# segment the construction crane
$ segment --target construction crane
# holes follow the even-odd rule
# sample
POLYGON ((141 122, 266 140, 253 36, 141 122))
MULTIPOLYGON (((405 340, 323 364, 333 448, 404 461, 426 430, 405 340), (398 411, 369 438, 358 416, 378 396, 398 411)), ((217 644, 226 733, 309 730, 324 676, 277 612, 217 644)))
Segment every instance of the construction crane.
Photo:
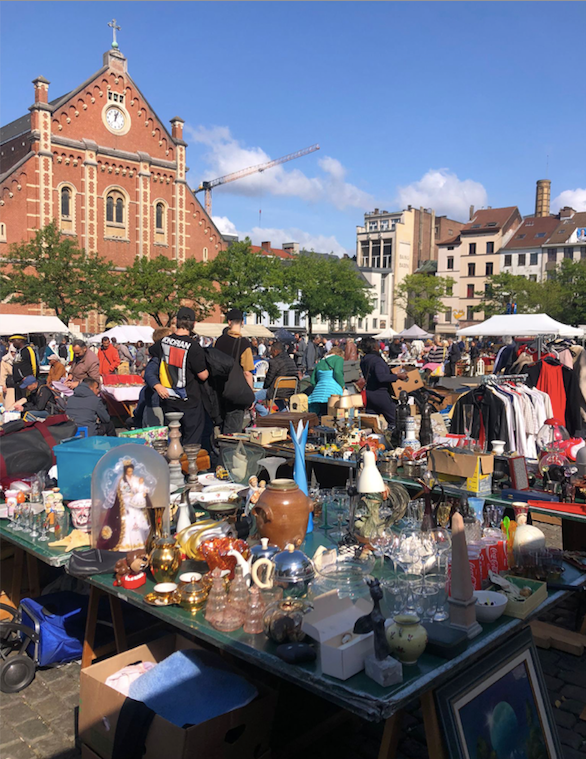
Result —
POLYGON ((212 206, 212 199, 211 192, 213 188, 224 184, 258 172, 262 173, 266 170, 278 165, 303 156, 314 152, 320 149, 320 145, 316 144, 280 158, 266 163, 246 168, 230 174, 208 181, 202 182, 198 189, 194 190, 195 193, 205 191, 205 208, 207 213, 211 218, 212 206))

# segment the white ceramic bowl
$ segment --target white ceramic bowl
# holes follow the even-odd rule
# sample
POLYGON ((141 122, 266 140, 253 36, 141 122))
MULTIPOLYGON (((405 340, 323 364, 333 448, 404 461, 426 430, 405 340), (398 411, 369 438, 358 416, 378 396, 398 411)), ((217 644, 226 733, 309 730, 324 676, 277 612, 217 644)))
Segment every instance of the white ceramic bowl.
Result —
POLYGON ((82 532, 89 533, 91 532, 91 507, 92 503, 91 499, 83 499, 79 500, 73 501, 68 504, 71 515, 73 526, 76 529, 82 532))
POLYGON ((507 599, 505 595, 494 591, 481 591, 474 591, 474 595, 477 601, 475 607, 477 620, 480 622, 490 623, 498 619, 503 613, 507 604, 507 599), (492 605, 485 605, 486 600, 492 602, 492 605))

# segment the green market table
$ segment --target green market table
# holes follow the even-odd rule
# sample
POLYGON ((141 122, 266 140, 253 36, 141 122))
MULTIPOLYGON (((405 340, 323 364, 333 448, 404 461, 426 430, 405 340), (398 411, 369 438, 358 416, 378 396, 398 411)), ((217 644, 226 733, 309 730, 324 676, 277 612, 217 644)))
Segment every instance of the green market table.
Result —
MULTIPOLYGON (((300 665, 287 665, 275 655, 276 645, 261 635, 246 634, 242 630, 231 633, 218 632, 206 622, 203 609, 193 615, 177 606, 155 607, 146 604, 144 597, 155 586, 152 580, 136 591, 113 586, 111 575, 100 575, 88 578, 91 590, 82 667, 88 666, 94 658, 95 615, 100 596, 105 593, 122 601, 134 605, 183 632, 255 665, 268 672, 316 694, 363 719, 386 723, 378 759, 390 759, 394 754, 399 735, 402 709, 415 698, 421 699, 428 748, 431 759, 440 759, 445 756, 435 708, 434 692, 436 688, 464 670, 480 658, 487 656, 502 643, 529 622, 504 616, 494 623, 483 625, 483 632, 470 642, 465 652, 451 660, 424 653, 416 665, 403 667, 403 682, 387 688, 381 687, 362 672, 344 681, 322 674, 319 657, 315 663, 300 665)), ((331 541, 321 531, 317 530, 307 536, 302 548, 310 557, 320 544, 331 545, 331 541)), ((564 583, 577 586, 586 582, 586 576, 567 564, 564 574, 564 583)), ((534 616, 541 613, 564 597, 564 591, 552 591, 545 602, 535 610, 534 616)), ((384 578, 386 569, 376 574, 384 578)), ((122 643, 123 629, 117 634, 122 643)))

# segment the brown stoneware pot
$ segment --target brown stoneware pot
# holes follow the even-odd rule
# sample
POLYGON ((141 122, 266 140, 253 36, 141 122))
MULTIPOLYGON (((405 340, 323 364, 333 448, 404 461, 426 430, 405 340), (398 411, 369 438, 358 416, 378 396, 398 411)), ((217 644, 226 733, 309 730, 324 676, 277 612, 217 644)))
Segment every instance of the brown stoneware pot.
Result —
POLYGON ((267 485, 252 511, 256 518, 258 530, 260 535, 269 539, 271 543, 283 549, 291 542, 297 547, 303 542, 306 533, 309 515, 313 508, 310 500, 299 488, 295 481, 290 479, 275 479, 267 485))

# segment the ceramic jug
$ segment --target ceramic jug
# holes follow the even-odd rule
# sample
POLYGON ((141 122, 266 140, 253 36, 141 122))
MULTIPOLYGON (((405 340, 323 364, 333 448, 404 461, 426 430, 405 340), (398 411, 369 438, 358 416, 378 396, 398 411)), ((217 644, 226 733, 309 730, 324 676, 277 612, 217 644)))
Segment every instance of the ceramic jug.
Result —
POLYGON ((294 480, 286 479, 276 479, 269 483, 252 510, 257 522, 258 531, 261 536, 268 538, 270 542, 283 549, 291 542, 298 548, 305 538, 309 516, 313 508, 311 501, 301 490, 294 480))

